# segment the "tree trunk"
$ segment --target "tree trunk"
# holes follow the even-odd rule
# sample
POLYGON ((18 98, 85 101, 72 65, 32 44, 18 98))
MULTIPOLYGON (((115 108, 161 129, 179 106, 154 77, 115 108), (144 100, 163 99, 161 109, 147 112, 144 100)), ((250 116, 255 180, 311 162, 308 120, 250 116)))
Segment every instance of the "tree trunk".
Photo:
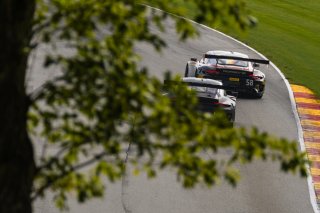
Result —
POLYGON ((32 212, 30 197, 33 182, 34 168, 33 149, 26 130, 26 117, 29 105, 25 90, 25 77, 29 52, 28 47, 31 31, 35 5, 35 0, 0 0, 0 213, 27 213, 32 212))

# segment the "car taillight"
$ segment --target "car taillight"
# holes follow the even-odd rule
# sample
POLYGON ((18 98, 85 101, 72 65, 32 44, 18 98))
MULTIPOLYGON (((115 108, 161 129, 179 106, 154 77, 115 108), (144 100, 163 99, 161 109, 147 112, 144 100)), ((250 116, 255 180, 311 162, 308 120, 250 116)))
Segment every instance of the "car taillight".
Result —
POLYGON ((219 74, 219 71, 217 70, 206 70, 205 72, 209 74, 219 74))
POLYGON ((260 76, 256 76, 252 73, 249 73, 248 76, 249 77, 255 80, 261 79, 261 77, 260 76))
POLYGON ((214 105, 222 107, 229 107, 232 105, 226 104, 225 104, 217 102, 213 102, 214 105))

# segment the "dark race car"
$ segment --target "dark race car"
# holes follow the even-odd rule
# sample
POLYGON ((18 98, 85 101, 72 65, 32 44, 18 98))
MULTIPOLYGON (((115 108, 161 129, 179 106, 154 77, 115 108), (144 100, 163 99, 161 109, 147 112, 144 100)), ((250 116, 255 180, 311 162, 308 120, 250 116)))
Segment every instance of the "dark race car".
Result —
POLYGON ((196 58, 192 58, 187 64, 185 72, 185 77, 194 77, 207 78, 211 79, 220 80, 223 84, 225 86, 233 88, 233 90, 243 93, 248 94, 256 98, 262 98, 265 90, 265 74, 259 70, 258 71, 259 64, 269 64, 268 60, 255 59, 251 59, 246 55, 241 53, 229 51, 208 51, 199 62, 196 58))
MULTIPOLYGON (((190 77, 186 77, 182 78, 182 82, 186 84, 189 88, 195 91, 198 98, 198 104, 197 109, 202 112, 206 112, 213 113, 218 109, 220 109, 224 111, 231 122, 235 121, 236 97, 237 96, 227 95, 226 88, 222 84, 222 83, 216 80, 202 78, 190 77)), ((174 95, 167 93, 168 96, 174 98, 174 95)), ((234 92, 233 95, 237 95, 234 92)))

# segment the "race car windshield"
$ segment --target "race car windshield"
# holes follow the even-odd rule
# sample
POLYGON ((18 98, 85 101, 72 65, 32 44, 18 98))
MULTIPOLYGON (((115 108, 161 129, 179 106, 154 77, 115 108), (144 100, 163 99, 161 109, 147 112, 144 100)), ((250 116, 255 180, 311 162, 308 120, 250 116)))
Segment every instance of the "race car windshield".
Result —
POLYGON ((212 64, 229 65, 243 67, 248 67, 248 62, 246 61, 230 59, 218 59, 218 62, 217 59, 216 59, 211 58, 213 59, 208 59, 208 63, 211 64, 212 64))
POLYGON ((189 88, 199 93, 205 93, 216 94, 218 90, 217 88, 199 87, 201 86, 188 86, 189 88))

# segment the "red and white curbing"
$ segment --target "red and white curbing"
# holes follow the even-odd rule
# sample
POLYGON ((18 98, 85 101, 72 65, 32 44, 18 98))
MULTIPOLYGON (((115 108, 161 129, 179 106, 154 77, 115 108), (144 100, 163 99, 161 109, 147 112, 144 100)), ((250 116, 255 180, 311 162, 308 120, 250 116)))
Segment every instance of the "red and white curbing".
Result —
POLYGON ((310 168, 312 179, 314 185, 316 197, 318 205, 320 205, 320 100, 316 97, 312 91, 307 88, 303 86, 295 85, 291 85, 295 99, 300 120, 303 132, 304 141, 307 155, 309 160, 311 163, 311 168, 310 168))

